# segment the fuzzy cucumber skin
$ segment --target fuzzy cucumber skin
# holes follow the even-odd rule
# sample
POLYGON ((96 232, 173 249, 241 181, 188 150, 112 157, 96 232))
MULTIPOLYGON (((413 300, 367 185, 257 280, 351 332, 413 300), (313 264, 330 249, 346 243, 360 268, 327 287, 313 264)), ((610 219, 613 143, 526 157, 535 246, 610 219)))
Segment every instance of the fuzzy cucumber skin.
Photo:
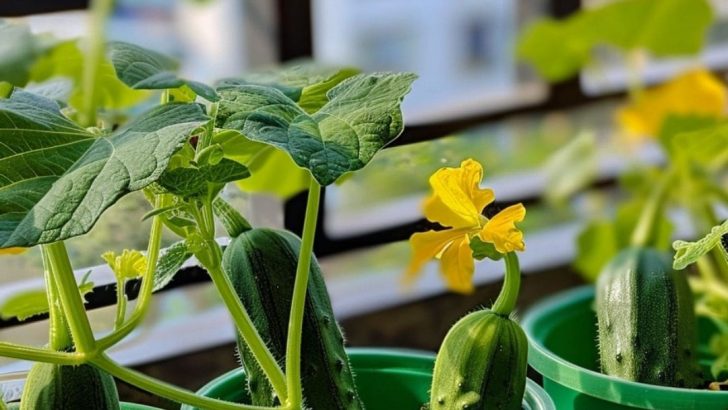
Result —
POLYGON ((64 366, 47 363, 36 363, 32 367, 28 375, 19 406, 20 410, 73 410, 86 409, 103 410, 120 409, 118 394, 114 380, 110 375, 90 365, 64 366))
POLYGON ((673 270, 670 256, 653 249, 645 248, 629 248, 619 253, 604 269, 598 279, 596 291, 596 303, 601 370, 606 374, 637 382, 674 387, 696 387, 702 382, 702 373, 697 363, 697 341, 693 298, 685 273, 673 270))
MULTIPOLYGON (((231 241, 223 254, 223 267, 230 277, 237 293, 263 339, 267 341, 272 353, 280 363, 284 364, 289 317, 300 243, 300 239, 291 233, 270 229, 260 228, 247 231, 231 241)), ((302 337, 302 380, 305 406, 317 410, 351 410, 364 409, 355 386, 354 377, 344 346, 344 337, 334 317, 328 293, 317 261, 313 257, 307 291, 302 337)), ((271 406, 279 404, 270 385, 250 352, 238 337, 238 347, 247 377, 248 387, 254 405, 271 406)))
POLYGON ((480 310, 467 315, 456 323, 449 331, 438 353, 435 364, 429 409, 436 410, 521 410, 526 381, 527 361, 527 338, 520 326, 510 318, 488 310, 480 310))

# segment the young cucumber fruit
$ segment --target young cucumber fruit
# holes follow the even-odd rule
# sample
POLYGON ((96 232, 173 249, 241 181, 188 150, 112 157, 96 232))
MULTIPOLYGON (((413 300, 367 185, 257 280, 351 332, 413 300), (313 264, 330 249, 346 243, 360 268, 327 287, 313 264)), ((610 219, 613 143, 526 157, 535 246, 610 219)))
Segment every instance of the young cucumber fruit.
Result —
POLYGON ((118 394, 113 378, 104 372, 90 365, 64 366, 47 363, 36 363, 32 367, 28 375, 21 399, 20 410, 71 410, 86 409, 103 410, 120 409, 118 394))
POLYGON ((596 297, 601 370, 606 374, 637 382, 676 387, 696 387, 702 380, 696 357, 696 344, 695 319, 692 295, 685 274, 672 269, 671 258, 667 255, 650 248, 629 248, 619 253, 602 271, 597 282, 596 297))
MULTIPOLYGON (((231 241, 224 252, 223 267, 230 277, 237 293, 263 339, 267 341, 273 355, 283 364, 285 356, 288 324, 300 243, 300 239, 287 232, 268 229, 252 229, 243 233, 231 241)), ((304 317, 301 352, 302 362, 302 384, 306 408, 321 410, 355 410, 364 408, 356 389, 354 378, 344 346, 344 337, 334 317, 328 293, 318 264, 314 258, 311 262, 304 317)), ((254 405, 269 406, 279 404, 267 380, 252 355, 239 338, 238 347, 247 376, 248 388, 254 405)))
POLYGON ((460 320, 451 328, 442 344, 435 363, 431 393, 430 410, 521 410, 525 387, 527 366, 527 340, 525 334, 518 324, 506 315, 501 315, 489 310, 481 310, 469 314, 460 320))

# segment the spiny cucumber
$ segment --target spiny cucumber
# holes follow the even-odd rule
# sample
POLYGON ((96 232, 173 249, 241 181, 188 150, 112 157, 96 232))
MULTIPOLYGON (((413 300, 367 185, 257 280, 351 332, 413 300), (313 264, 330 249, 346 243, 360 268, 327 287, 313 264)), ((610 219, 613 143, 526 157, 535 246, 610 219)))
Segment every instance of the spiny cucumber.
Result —
POLYGON ((525 334, 518 324, 509 317, 489 310, 481 310, 469 314, 460 320, 451 328, 442 344, 435 363, 431 393, 430 410, 520 410, 525 389, 527 362, 527 340, 525 334))
POLYGON ((21 399, 20 410, 73 410, 86 409, 103 410, 120 409, 118 394, 113 378, 105 372, 87 364, 77 366, 61 365, 46 363, 36 363, 32 367, 28 375, 21 399))
POLYGON ((629 248, 619 253, 604 269, 599 276, 596 292, 596 302, 601 368, 604 373, 633 381, 651 384, 678 387, 696 387, 702 379, 696 356, 696 337, 693 299, 685 274, 673 270, 670 256, 650 248, 629 248))
MULTIPOLYGON (((296 268, 301 239, 288 232, 261 228, 246 231, 231 241, 223 254, 223 266, 234 285, 236 291, 258 330, 279 362, 284 363, 289 318, 296 268)), ((334 317, 328 293, 318 264, 314 258, 311 263, 304 318, 301 349, 302 363, 302 381, 305 404, 309 408, 317 410, 355 410, 364 408, 356 389, 354 377, 344 346, 344 337, 334 317)), ((279 404, 267 380, 250 352, 239 338, 238 347, 247 377, 248 388, 254 405, 269 406, 279 404)))

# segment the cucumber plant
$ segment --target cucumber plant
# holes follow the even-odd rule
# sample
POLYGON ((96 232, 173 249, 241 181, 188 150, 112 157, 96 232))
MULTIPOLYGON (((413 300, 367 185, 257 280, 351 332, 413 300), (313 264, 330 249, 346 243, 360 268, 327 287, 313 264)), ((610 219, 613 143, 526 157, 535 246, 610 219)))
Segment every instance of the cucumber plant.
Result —
MULTIPOLYGON (((335 397, 342 408, 360 404, 338 326, 334 322, 326 290, 311 255, 321 186, 331 184, 344 174, 364 167, 380 149, 395 139, 404 129, 400 105, 416 76, 408 73, 357 74, 352 68, 316 70, 311 66, 289 68, 287 75, 265 75, 223 80, 216 87, 176 76, 174 59, 135 45, 104 41, 104 22, 113 7, 110 0, 92 1, 91 34, 84 53, 75 41, 55 43, 33 53, 37 60, 25 74, 5 77, 0 90, 0 173, 3 177, 0 187, 0 247, 11 252, 39 245, 43 254, 46 289, 38 304, 20 309, 19 302, 2 308, 26 317, 46 312, 50 317, 49 346, 44 348, 0 342, 0 355, 38 362, 28 380, 22 407, 70 408, 78 397, 98 398, 97 408, 118 408, 118 398, 109 379, 110 375, 165 398, 207 409, 300 409, 336 389, 335 397), (123 367, 105 353, 123 339, 145 318, 153 293, 168 284, 182 263, 193 255, 209 274, 238 330, 246 367, 265 380, 270 400, 262 404, 234 403, 203 397, 123 367), (289 263, 289 309, 260 313, 260 307, 234 289, 242 279, 239 265, 223 265, 223 252, 216 240, 216 220, 222 223, 232 238, 252 232, 249 222, 219 196, 226 184, 249 178, 252 169, 264 174, 272 152, 283 153, 288 169, 305 173, 309 196, 305 225, 300 245, 284 234, 289 263), (146 217, 153 220, 146 254, 135 251, 103 255, 117 278, 117 310, 113 331, 100 337, 92 332, 82 296, 89 284, 76 281, 64 240, 88 233, 102 214, 118 200, 133 191, 142 191, 154 208, 146 217), (159 104, 130 120, 111 113, 123 104, 134 105, 156 91, 162 95, 159 104), (311 337, 320 337, 329 341, 318 362, 307 363, 302 374, 301 345, 312 354, 311 337), (137 303, 129 313, 124 287, 132 277, 142 280, 137 303), (267 324, 273 319, 288 322, 288 333, 278 334, 274 352, 262 337, 274 336, 267 324), (332 377, 317 390, 310 388, 311 371, 320 368, 332 377), (162 253, 160 248, 161 234, 165 228, 182 239, 162 253), (57 84, 42 88, 60 75, 67 78, 70 89, 63 93, 50 92, 57 84), (73 387, 80 394, 64 397, 53 386, 73 387), (61 62, 63 55, 78 63, 65 67, 61 62), (29 79, 41 84, 23 89, 29 79)), ((39 302, 37 293, 17 300, 39 302)), ((282 191, 288 195, 301 189, 299 185, 282 191)))

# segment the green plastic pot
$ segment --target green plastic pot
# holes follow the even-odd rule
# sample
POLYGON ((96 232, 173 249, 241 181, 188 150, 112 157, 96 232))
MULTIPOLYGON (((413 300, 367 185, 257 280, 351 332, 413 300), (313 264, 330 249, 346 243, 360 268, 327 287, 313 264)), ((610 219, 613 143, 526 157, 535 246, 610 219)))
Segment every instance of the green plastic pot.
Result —
POLYGON ((122 402, 120 406, 121 410, 159 410, 159 408, 155 407, 148 406, 140 404, 122 402))
MULTIPOLYGON (((356 380, 359 392, 368 410, 420 410, 422 405, 428 402, 434 359, 433 354, 401 349, 356 348, 348 350, 352 365, 356 374, 356 380)), ((237 402, 247 401, 244 385, 244 374, 241 369, 236 369, 221 376, 203 387, 198 393, 210 397, 237 402)), ((528 379, 523 408, 531 410, 555 410, 553 403, 546 393, 534 382, 528 379)), ((182 406, 182 410, 194 410, 189 406, 182 406)))
MULTIPOLYGON (((728 392, 663 387, 628 381, 598 373, 598 361, 596 317, 593 307, 594 289, 592 285, 564 292, 549 298, 530 309, 525 316, 523 326, 529 338, 529 364, 542 375, 544 388, 551 397, 559 410, 578 410, 657 409, 662 410, 675 409, 728 410, 728 392)), ((700 344, 701 364, 708 370, 710 359, 707 346, 708 340, 714 329, 706 321, 700 323, 700 344)))

